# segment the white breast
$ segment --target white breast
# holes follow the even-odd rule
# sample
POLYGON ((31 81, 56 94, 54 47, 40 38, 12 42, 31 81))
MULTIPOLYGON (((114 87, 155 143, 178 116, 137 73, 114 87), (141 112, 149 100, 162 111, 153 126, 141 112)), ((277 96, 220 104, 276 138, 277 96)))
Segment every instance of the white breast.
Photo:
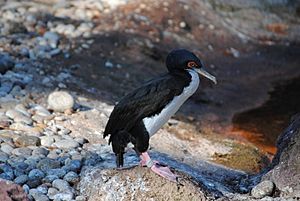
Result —
POLYGON ((174 97, 174 98, 160 113, 155 115, 151 117, 143 118, 143 122, 150 136, 154 135, 170 118, 173 115, 177 112, 180 107, 197 89, 199 85, 199 77, 197 73, 193 70, 188 70, 192 78, 190 84, 186 87, 184 89, 182 94, 178 96, 174 97))

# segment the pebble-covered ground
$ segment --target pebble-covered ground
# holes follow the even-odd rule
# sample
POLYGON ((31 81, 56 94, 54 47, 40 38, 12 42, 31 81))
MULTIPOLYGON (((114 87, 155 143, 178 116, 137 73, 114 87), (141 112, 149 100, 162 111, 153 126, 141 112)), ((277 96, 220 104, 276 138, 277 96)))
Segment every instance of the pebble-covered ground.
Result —
MULTIPOLYGON (((12 181, 17 184, 21 185, 31 200, 45 201, 50 200, 85 200, 85 197, 80 196, 74 187, 79 182, 81 167, 88 165, 94 165, 103 160, 99 154, 92 150, 86 138, 71 136, 71 130, 63 126, 60 122, 68 122, 74 126, 72 116, 84 109, 80 105, 76 105, 73 96, 67 92, 60 91, 54 92, 47 97, 47 89, 55 86, 59 89, 65 89, 71 78, 70 72, 61 72, 54 76, 45 75, 41 61, 43 59, 50 59, 59 54, 63 54, 65 58, 70 58, 69 50, 73 47, 72 38, 81 37, 89 37, 92 33, 93 24, 89 22, 75 22, 79 19, 92 18, 100 12, 108 12, 116 4, 111 1, 74 1, 58 3, 52 7, 34 2, 7 2, 1 2, 0 16, 0 78, 1 82, 0 87, 0 178, 12 181), (62 20, 66 18, 70 19, 66 22, 62 20)), ((86 48, 91 41, 87 41, 81 48, 86 48)), ((94 113, 101 113, 95 109, 94 113)), ((120 0, 115 3, 122 3, 120 0)), ((106 119, 108 114, 104 115, 106 119)))

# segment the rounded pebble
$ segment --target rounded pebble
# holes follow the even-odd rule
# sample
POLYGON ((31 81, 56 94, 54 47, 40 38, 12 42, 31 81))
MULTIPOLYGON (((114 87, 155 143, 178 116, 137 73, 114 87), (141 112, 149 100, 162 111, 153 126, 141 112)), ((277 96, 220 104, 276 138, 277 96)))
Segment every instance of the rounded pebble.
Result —
POLYGON ((251 190, 251 194, 253 197, 258 199, 263 198, 263 197, 272 195, 272 194, 274 190, 275 185, 274 184, 272 181, 266 180, 267 181, 263 181, 257 185, 251 190))
POLYGON ((63 179, 68 182, 68 183, 73 184, 77 183, 79 181, 79 177, 78 174, 72 171, 70 172, 69 172, 65 175, 63 179))
POLYGON ((63 112, 68 109, 72 109, 74 105, 74 99, 68 92, 62 91, 55 91, 57 92, 52 92, 48 97, 47 101, 48 103, 48 107, 53 110, 57 112, 63 112))

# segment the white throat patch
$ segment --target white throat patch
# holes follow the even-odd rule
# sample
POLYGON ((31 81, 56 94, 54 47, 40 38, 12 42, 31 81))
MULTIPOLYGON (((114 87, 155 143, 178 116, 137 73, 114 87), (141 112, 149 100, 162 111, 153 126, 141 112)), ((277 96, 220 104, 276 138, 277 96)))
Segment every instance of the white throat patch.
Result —
POLYGON ((155 115, 151 117, 147 117, 143 119, 143 123, 144 123, 146 129, 150 136, 152 136, 169 120, 171 116, 175 114, 183 103, 193 94, 194 94, 198 87, 200 82, 199 77, 196 71, 188 69, 188 71, 192 78, 190 84, 183 89, 183 93, 179 95, 174 97, 172 101, 158 114, 155 115))

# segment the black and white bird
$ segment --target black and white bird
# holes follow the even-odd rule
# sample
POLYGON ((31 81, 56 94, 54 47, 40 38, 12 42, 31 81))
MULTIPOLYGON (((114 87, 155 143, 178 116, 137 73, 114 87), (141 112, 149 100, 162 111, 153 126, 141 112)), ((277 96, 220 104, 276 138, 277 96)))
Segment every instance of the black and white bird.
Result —
POLYGON ((159 164, 159 162, 151 160, 147 152, 149 145, 149 140, 178 110, 183 103, 197 90, 200 81, 198 73, 211 80, 216 84, 216 78, 208 73, 204 70, 202 61, 193 53, 184 49, 175 49, 169 53, 166 59, 166 65, 169 72, 159 77, 152 79, 122 98, 112 111, 104 132, 104 138, 110 134, 109 143, 112 143, 112 149, 116 156, 116 163, 118 168, 123 166, 125 149, 130 141, 134 146, 134 148, 141 160, 140 165, 149 167, 156 173, 172 181, 176 181, 177 176, 171 172, 169 168, 159 164))

